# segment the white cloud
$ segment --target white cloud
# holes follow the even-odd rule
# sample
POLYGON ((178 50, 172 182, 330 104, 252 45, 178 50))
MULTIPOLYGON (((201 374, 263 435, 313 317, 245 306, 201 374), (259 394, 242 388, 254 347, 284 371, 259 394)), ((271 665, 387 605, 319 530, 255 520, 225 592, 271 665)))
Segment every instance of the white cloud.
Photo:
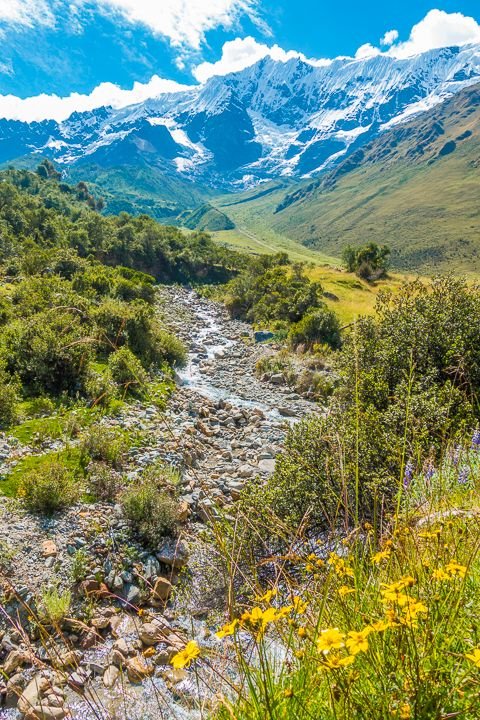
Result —
POLYGON ((44 0, 0 0, 0 22, 22 25, 31 27, 35 24, 39 24, 50 25, 54 24, 54 18, 49 4, 44 0))
POLYGON ((185 45, 198 50, 205 39, 205 32, 220 26, 227 28, 233 27, 242 15, 248 15, 254 20, 258 20, 255 10, 256 0, 97 0, 100 6, 109 7, 119 11, 130 20, 145 24, 154 32, 169 38, 173 45, 178 46, 185 45))
POLYGON ((390 46, 398 40, 399 34, 397 30, 396 29, 392 29, 392 30, 387 31, 381 39, 379 43, 383 46, 390 46))
POLYGON ((0 117, 13 120, 20 120, 28 122, 52 119, 59 121, 65 120, 75 111, 89 111, 104 106, 111 106, 115 108, 120 108, 156 97, 164 93, 188 89, 188 86, 182 85, 170 80, 163 79, 155 75, 149 82, 144 84, 135 81, 132 90, 125 90, 111 83, 103 83, 98 86, 88 95, 73 93, 67 97, 62 97, 44 94, 24 99, 11 95, 0 95, 0 117))
POLYGON ((395 57, 400 58, 409 57, 433 49, 480 42, 480 25, 472 18, 459 13, 449 13, 434 8, 417 24, 413 26, 408 40, 393 45, 388 52, 395 57))
POLYGON ((199 82, 203 83, 214 75, 224 75, 242 70, 254 64, 260 60, 268 56, 277 61, 285 62, 294 58, 298 58, 306 62, 317 66, 330 64, 331 60, 321 60, 309 59, 301 53, 296 51, 286 51, 277 45, 270 46, 257 42, 253 37, 249 36, 245 38, 240 38, 224 43, 220 60, 214 63, 204 62, 193 69, 192 73, 199 82))
POLYGON ((355 59, 364 59, 375 56, 381 54, 380 49, 376 47, 369 43, 365 43, 365 44, 359 47, 355 55, 355 59))

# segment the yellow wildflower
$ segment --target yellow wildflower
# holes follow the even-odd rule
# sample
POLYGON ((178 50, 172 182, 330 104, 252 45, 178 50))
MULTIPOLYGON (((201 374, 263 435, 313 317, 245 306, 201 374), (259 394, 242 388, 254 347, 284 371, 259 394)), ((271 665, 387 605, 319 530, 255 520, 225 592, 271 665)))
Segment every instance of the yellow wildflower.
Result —
POLYGON ((303 639, 306 637, 307 637, 307 632, 306 628, 302 626, 302 627, 299 628, 297 632, 298 632, 298 636, 303 639))
POLYGON ((367 627, 363 630, 358 632, 356 631, 350 631, 345 644, 347 648, 352 655, 355 655, 361 652, 366 652, 368 649, 368 636, 371 631, 370 627, 367 627))
POLYGON ((432 572, 432 578, 435 580, 443 581, 444 580, 450 580, 451 578, 449 574, 443 569, 441 568, 437 568, 439 569, 434 569, 432 572))
POLYGON ((355 593, 355 589, 349 587, 345 585, 343 585, 338 588, 338 593, 342 598, 351 593, 355 593))
POLYGON ((467 653, 466 652, 465 657, 472 661, 477 667, 480 667, 480 648, 475 648, 471 653, 467 653))
POLYGON ((233 621, 224 625, 220 630, 215 633, 218 638, 221 639, 227 636, 233 635, 239 622, 238 619, 234 619, 233 621))
POLYGON ((340 658, 336 656, 330 656, 323 661, 322 666, 330 670, 339 669, 347 666, 351 664, 355 661, 355 658, 352 654, 343 658, 340 658))
POLYGON ((370 626, 374 632, 382 632, 391 627, 392 627, 392 622, 388 620, 380 620, 375 622, 370 626))
POLYGON ((373 555, 371 559, 372 564, 380 564, 382 560, 387 559, 389 559, 391 555, 391 550, 389 549, 385 549, 387 550, 380 551, 373 555))
POLYGON ((294 596, 292 601, 293 605, 293 610, 298 614, 304 614, 307 608, 307 604, 304 602, 300 596, 294 596))
POLYGON ((411 708, 410 704, 406 703, 405 703, 400 707, 399 712, 399 720, 410 720, 412 716, 411 713, 411 708))
POLYGON ((403 609, 403 616, 402 620, 403 624, 410 625, 414 625, 418 615, 421 614, 428 614, 428 609, 425 604, 419 601, 414 601, 408 603, 403 609))
POLYGON ((353 569, 346 564, 345 560, 336 554, 333 552, 329 554, 328 564, 333 567, 335 572, 340 578, 345 576, 350 577, 354 577, 353 569))
POLYGON ((448 563, 445 569, 447 573, 449 573, 451 577, 459 577, 463 579, 465 577, 467 570, 466 566, 460 565, 456 561, 452 561, 448 563))
POLYGON ((293 697, 293 690, 289 688, 284 690, 283 694, 285 698, 289 698, 293 697))
POLYGON ((185 667, 189 667, 192 661, 196 659, 200 654, 200 649, 196 641, 189 641, 183 650, 175 654, 171 660, 171 663, 175 669, 181 669, 185 667))
POLYGON ((277 595, 277 590, 275 589, 269 589, 264 595, 259 597, 257 595, 256 600, 259 602, 263 602, 270 603, 273 598, 277 595))
POLYGON ((344 646, 344 634, 339 631, 337 627, 332 629, 322 630, 317 641, 317 649, 325 655, 332 649, 338 649, 344 646))

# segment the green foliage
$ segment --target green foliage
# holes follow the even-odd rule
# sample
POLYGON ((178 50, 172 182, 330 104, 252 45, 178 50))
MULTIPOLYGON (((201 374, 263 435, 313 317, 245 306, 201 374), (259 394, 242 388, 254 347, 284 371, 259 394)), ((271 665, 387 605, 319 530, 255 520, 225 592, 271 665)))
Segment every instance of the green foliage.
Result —
POLYGON ((353 524, 361 519, 380 520, 382 514, 390 509, 402 484, 405 466, 408 460, 416 467, 439 456, 449 441, 473 427, 479 416, 480 360, 480 327, 471 319, 480 316, 480 289, 449 277, 435 280, 429 288, 418 282, 410 283, 397 295, 386 294, 379 297, 377 317, 359 320, 346 338, 342 352, 337 355, 336 364, 341 380, 334 392, 327 416, 303 420, 289 431, 284 452, 277 460, 276 470, 267 487, 258 491, 258 502, 267 503, 282 517, 298 524, 307 513, 315 524, 335 526, 340 522, 353 524))
POLYGON ((74 503, 78 500, 80 492, 75 475, 60 461, 52 459, 25 472, 22 476, 18 493, 27 509, 32 512, 36 512, 49 515, 74 503))
POLYGON ((82 450, 85 456, 92 460, 102 462, 114 467, 121 467, 124 457, 130 446, 130 441, 126 432, 119 428, 109 427, 99 424, 95 424, 85 433, 82 443, 82 450))
POLYGON ((80 548, 81 549, 76 550, 72 558, 71 572, 72 580, 75 582, 80 582, 85 579, 89 569, 88 556, 84 549, 80 548))
POLYGON ((284 323, 288 324, 297 322, 308 312, 322 305, 322 288, 319 283, 311 281, 306 275, 301 265, 290 265, 286 254, 279 253, 276 255, 264 256, 253 261, 249 267, 228 285, 226 299, 226 304, 232 316, 258 323, 284 323))
POLYGON ((171 470, 155 466, 152 471, 148 471, 137 481, 124 491, 121 500, 125 516, 130 523, 135 534, 149 546, 155 547, 162 537, 175 534, 177 515, 177 504, 172 494, 173 489, 172 484, 173 475, 171 470))
POLYGON ((90 494, 97 500, 103 502, 114 502, 116 499, 122 487, 122 476, 107 462, 101 462, 97 461, 89 463, 87 481, 90 494))
POLYGON ((381 278, 386 274, 389 258, 391 252, 389 247, 385 245, 380 246, 375 243, 371 242, 355 249, 349 245, 343 250, 342 257, 346 269, 350 272, 356 272, 358 276, 365 280, 372 280, 381 278))
POLYGON ((147 381, 147 375, 140 362, 128 347, 123 347, 118 350, 109 357, 108 364, 109 370, 114 381, 120 388, 122 394, 141 395, 145 388, 147 381))
POLYGON ((39 620, 55 627, 60 626, 64 620, 68 617, 72 602, 72 593, 68 590, 61 590, 56 587, 44 589, 41 594, 39 606, 39 620))
POLYGON ((339 321, 335 313, 325 306, 318 309, 307 314, 290 328, 288 336, 288 340, 293 347, 303 345, 310 349, 317 344, 325 344, 335 349, 339 348, 341 342, 339 321))
POLYGON ((119 396, 142 394, 152 372, 161 368, 168 375, 168 366, 179 366, 185 362, 186 352, 182 343, 167 331, 154 310, 156 281, 227 281, 246 262, 243 257, 219 247, 204 233, 195 233, 187 237, 175 228, 161 226, 145 215, 135 218, 123 213, 117 217, 102 217, 94 209, 99 204, 83 181, 72 187, 62 182, 52 163, 43 160, 36 173, 8 169, 0 174, 0 276, 9 276, 8 289, 0 294, 0 423, 5 428, 15 421, 16 408, 21 398, 50 397, 87 398, 92 405, 108 406, 119 396))

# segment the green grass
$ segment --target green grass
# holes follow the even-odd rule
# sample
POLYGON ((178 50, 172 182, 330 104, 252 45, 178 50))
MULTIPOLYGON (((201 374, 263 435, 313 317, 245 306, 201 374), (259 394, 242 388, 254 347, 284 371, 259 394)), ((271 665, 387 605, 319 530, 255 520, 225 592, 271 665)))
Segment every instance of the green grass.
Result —
POLYGON ((80 448, 76 446, 70 446, 58 452, 50 452, 37 455, 30 455, 20 460, 6 477, 0 479, 0 495, 8 497, 16 497, 20 481, 24 473, 38 468, 43 464, 52 460, 57 460, 63 464, 71 471, 80 476, 84 476, 85 472, 85 457, 80 448))

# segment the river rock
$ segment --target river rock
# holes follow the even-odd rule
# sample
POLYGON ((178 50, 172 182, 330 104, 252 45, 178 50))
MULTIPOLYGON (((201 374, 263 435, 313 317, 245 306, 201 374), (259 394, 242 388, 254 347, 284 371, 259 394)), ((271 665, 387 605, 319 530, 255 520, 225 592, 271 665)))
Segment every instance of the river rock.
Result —
POLYGON ((146 678, 153 674, 154 670, 153 666, 149 665, 144 658, 140 656, 137 656, 127 661, 126 666, 127 675, 130 682, 135 683, 141 682, 146 678))
POLYGON ((151 600, 155 602, 166 602, 169 598, 171 594, 173 587, 170 581, 166 578, 162 577, 158 577, 153 588, 151 600))
POLYGON ((160 642, 165 639, 164 632, 159 624, 154 622, 149 622, 142 625, 139 631, 139 637, 143 644, 147 646, 147 647, 152 646, 160 642))
POLYGON ((105 687, 108 688, 112 688, 115 684, 120 675, 120 671, 116 665, 112 664, 107 667, 104 672, 102 680, 105 687))
POLYGON ((185 544, 181 541, 166 539, 158 549, 156 555, 157 559, 162 563, 171 567, 178 569, 184 568, 188 561, 188 550, 185 544))

